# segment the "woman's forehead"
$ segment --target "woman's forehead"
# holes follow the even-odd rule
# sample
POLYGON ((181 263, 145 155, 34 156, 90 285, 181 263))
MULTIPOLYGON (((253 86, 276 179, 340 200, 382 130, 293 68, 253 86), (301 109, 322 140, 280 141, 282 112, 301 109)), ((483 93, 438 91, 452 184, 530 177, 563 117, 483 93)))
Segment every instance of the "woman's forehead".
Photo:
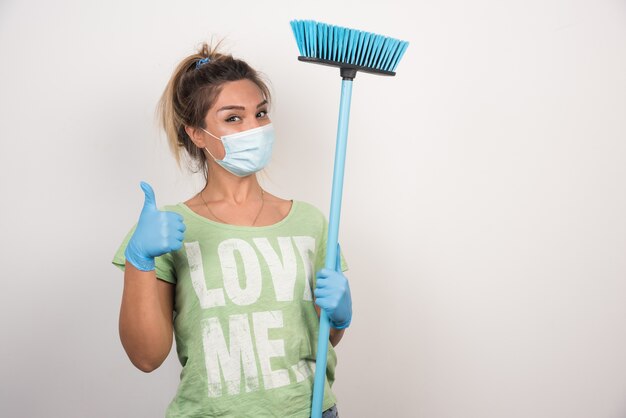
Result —
POLYGON ((214 105, 217 110, 222 106, 228 105, 243 106, 247 108, 249 106, 255 106, 264 100, 263 94, 259 87, 252 81, 246 79, 244 80, 240 80, 227 82, 223 85, 214 105))

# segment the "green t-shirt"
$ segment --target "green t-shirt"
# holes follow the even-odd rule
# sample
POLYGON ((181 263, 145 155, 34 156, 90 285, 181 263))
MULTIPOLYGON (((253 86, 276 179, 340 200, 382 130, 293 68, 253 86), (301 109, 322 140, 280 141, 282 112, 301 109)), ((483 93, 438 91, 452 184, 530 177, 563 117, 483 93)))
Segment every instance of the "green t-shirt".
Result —
MULTIPOLYGON (((182 214, 186 228, 182 249, 155 258, 156 276, 160 279, 175 284, 174 327, 177 352, 182 368, 178 390, 167 410, 166 418, 219 417, 255 418, 272 417, 310 417, 319 321, 314 305, 312 292, 315 287, 315 273, 324 266, 326 249, 327 219, 317 208, 305 202, 294 201, 288 215, 276 224, 259 227, 234 226, 215 222, 198 215, 183 203, 160 208, 182 214)), ((337 361, 333 346, 329 343, 323 410, 335 405, 336 399, 331 390, 337 361)), ((112 259, 114 264, 124 270, 126 246, 135 229, 135 223, 112 259)), ((342 271, 348 269, 342 254, 342 271)))

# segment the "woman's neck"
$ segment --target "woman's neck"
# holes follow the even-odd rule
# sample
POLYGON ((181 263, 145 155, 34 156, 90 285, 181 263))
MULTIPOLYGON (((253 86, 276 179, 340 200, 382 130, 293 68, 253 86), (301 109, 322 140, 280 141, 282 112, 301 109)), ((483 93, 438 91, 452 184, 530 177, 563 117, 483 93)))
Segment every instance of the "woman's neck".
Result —
POLYGON ((216 202, 220 201, 234 205, 240 205, 245 204, 249 201, 257 201, 262 198, 261 193, 262 189, 257 179, 255 173, 246 177, 239 177, 223 171, 212 170, 209 172, 207 184, 201 193, 207 201, 216 202))

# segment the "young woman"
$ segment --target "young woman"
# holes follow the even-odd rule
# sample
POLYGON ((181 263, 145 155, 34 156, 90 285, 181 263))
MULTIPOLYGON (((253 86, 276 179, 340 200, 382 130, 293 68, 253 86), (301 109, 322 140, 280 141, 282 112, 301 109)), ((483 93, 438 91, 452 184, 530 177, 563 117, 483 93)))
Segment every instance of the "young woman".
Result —
MULTIPOLYGON (((336 361, 334 349, 351 321, 352 309, 348 281, 342 273, 324 268, 327 220, 319 210, 305 202, 282 199, 263 190, 255 176, 270 160, 274 135, 269 115, 270 96, 268 88, 256 71, 243 61, 213 50, 205 43, 199 52, 184 59, 174 72, 159 104, 160 116, 176 161, 184 157, 205 174, 206 186, 190 200, 158 209, 152 187, 142 182, 145 200, 138 222, 133 226, 114 256, 113 263, 124 270, 124 284, 119 323, 121 341, 132 363, 142 371, 149 372, 159 367, 171 351, 174 334, 182 371, 178 390, 165 413, 169 417, 310 417, 320 307, 325 309, 331 322, 323 418, 337 417, 336 399, 332 391, 336 361)), ((341 271, 348 269, 341 255, 341 271)))

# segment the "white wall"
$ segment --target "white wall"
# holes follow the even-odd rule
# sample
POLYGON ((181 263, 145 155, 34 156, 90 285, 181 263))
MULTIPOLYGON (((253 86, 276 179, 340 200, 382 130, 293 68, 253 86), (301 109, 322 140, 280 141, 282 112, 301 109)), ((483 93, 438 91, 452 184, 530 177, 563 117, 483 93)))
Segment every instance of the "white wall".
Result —
POLYGON ((161 417, 177 386, 179 367, 174 351, 162 367, 149 375, 134 369, 120 345, 117 325, 123 278, 109 261, 124 235, 137 218, 144 198, 138 181, 147 180, 154 186, 159 206, 186 200, 200 188, 200 181, 178 170, 153 119, 155 104, 176 63, 211 35, 228 37, 229 50, 265 72, 272 81, 276 100, 272 116, 279 136, 266 187, 283 197, 311 201, 327 213, 341 77, 332 69, 300 63, 288 20, 307 18, 388 35, 412 42, 394 79, 358 74, 354 86, 341 232, 342 245, 349 262, 355 320, 338 348, 337 391, 341 417, 497 418, 619 418, 626 414, 626 4, 618 0, 442 1, 311 2, 107 1, 5 1, 0 2, 0 217, 3 284, 0 294, 0 417, 161 417))

